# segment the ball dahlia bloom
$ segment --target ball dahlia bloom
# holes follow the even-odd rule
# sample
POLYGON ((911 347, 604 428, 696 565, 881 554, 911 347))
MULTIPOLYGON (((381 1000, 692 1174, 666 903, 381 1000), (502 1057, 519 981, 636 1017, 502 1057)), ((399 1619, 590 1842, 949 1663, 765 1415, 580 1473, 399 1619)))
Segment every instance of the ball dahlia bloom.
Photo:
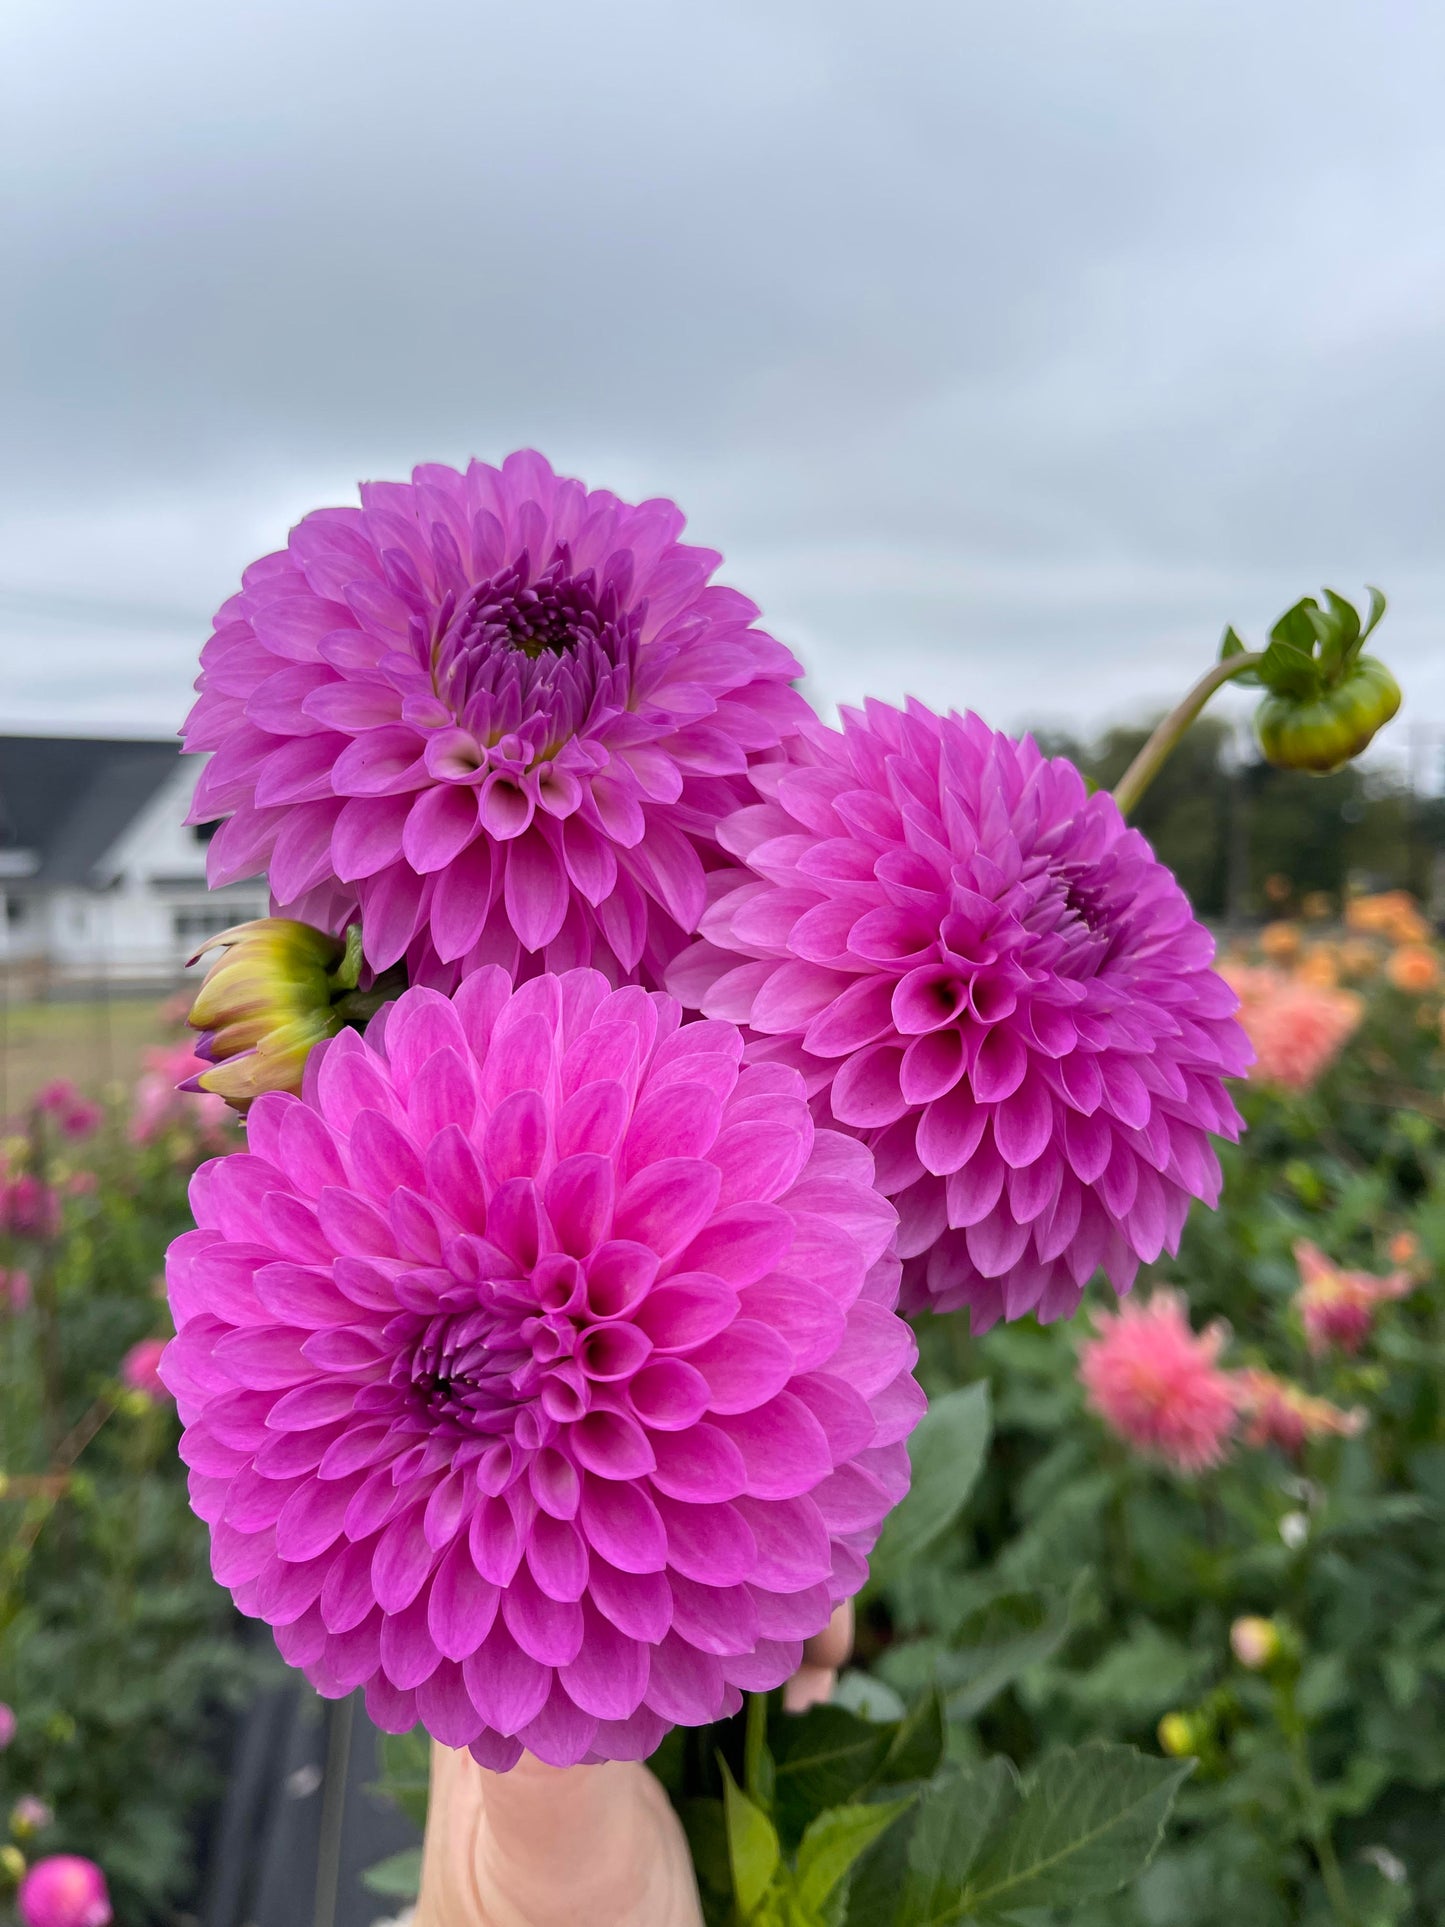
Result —
POLYGON ((107 1927, 113 1916, 103 1872, 92 1860, 69 1854, 50 1856, 35 1863, 21 1880, 16 1902, 23 1927, 107 1927))
POLYGON ((1116 1313, 1094 1312, 1095 1336, 1080 1347, 1079 1376, 1091 1407, 1116 1434, 1139 1451, 1191 1474, 1222 1461, 1238 1421, 1240 1394, 1234 1377, 1219 1367, 1218 1359, 1228 1334, 1218 1323, 1197 1334, 1191 1330, 1182 1298, 1175 1291, 1159 1290, 1145 1303, 1128 1303, 1116 1313))
POLYGON ((447 989, 483 962, 530 970, 596 963, 614 975, 657 971, 700 915, 715 820, 740 801, 740 779, 754 753, 772 750, 808 711, 787 683, 801 671, 789 652, 754 625, 755 605, 709 579, 721 557, 679 541, 684 517, 664 499, 633 505, 556 475, 540 454, 522 451, 496 467, 417 467, 409 483, 362 485, 360 507, 315 511, 292 531, 286 549, 256 562, 217 616, 184 735, 187 749, 214 752, 198 784, 192 821, 227 818, 208 849, 212 885, 268 870, 275 905, 336 933, 360 916, 367 960, 378 971, 405 957, 412 979, 447 989))
POLYGON ((1176 883, 1106 794, 1088 795, 1076 769, 966 717, 875 703, 845 713, 841 733, 811 724, 786 757, 751 772, 761 800, 720 825, 719 839, 745 867, 715 878, 699 941, 676 961, 667 980, 676 995, 708 1015, 750 1026, 759 1054, 801 1067, 825 1117, 863 1136, 876 1154, 879 1186, 896 1202, 910 1299, 944 1310, 968 1304, 975 1329, 1034 1310, 1045 1321, 1071 1313, 1098 1266, 1125 1292, 1141 1263, 1175 1248, 1192 1197, 1216 1202, 1221 1174, 1208 1134, 1236 1137, 1241 1123, 1221 1081, 1249 1062, 1231 991, 1209 968, 1214 946, 1176 883))
POLYGON ((178 1332, 161 1369, 180 1406, 194 1508, 211 1524, 214 1573, 325 1695, 364 1688, 371 1717, 393 1731, 422 1721, 437 1739, 504 1769, 526 1748, 550 1763, 645 1757, 672 1723, 705 1724, 790 1675, 808 1638, 860 1584, 882 1519, 908 1483, 905 1439, 921 1410, 910 1330, 896 1314, 895 1214, 873 1189, 871 1158, 855 1141, 815 1127, 799 1077, 782 1066, 744 1066, 742 1036, 727 1023, 682 1024, 676 1002, 585 970, 535 977, 518 988, 495 966, 470 975, 453 999, 413 987, 362 1035, 349 1030, 312 1053, 302 1095, 263 1094, 248 1113, 248 1150, 201 1167, 191 1190, 197 1225, 169 1253, 169 1294, 178 1332))
POLYGON ((1301 1283, 1295 1299, 1310 1352, 1318 1357, 1334 1347, 1352 1355, 1358 1351, 1368 1335, 1379 1305, 1408 1296, 1417 1281, 1404 1269, 1385 1276, 1339 1269, 1318 1247, 1302 1239, 1293 1246, 1301 1283))

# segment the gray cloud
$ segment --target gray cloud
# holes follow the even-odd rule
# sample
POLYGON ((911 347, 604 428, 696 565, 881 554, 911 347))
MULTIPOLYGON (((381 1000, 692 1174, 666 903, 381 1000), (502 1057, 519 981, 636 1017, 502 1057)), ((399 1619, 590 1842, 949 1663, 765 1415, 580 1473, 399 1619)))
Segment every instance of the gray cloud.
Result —
POLYGON ((199 8, 173 0, 29 0, 0 19, 0 168, 16 188, 0 217, 6 280, 0 516, 0 706, 13 718, 173 727, 210 607, 308 505, 345 498, 355 478, 534 442, 571 470, 625 492, 674 493, 780 632, 806 652, 820 700, 914 691, 996 717, 1097 720, 1170 695, 1231 619, 1257 628, 1306 588, 1382 580, 1395 602, 1384 637, 1417 715, 1445 718, 1440 511, 1445 504, 1444 141, 1437 122, 1445 16, 1422 5, 1021 0, 1007 8, 933 0, 614 5, 282 0, 199 8))

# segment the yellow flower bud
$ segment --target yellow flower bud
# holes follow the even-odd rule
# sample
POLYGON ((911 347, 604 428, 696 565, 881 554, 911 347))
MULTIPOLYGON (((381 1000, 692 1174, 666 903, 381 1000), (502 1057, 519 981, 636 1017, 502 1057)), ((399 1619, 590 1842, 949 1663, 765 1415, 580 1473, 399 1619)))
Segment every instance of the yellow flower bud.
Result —
POLYGON ((359 926, 350 931, 345 942, 292 919, 268 918, 236 926, 211 940, 198 955, 219 946, 221 954, 204 981, 186 1021, 202 1034, 195 1053, 212 1066, 195 1078, 193 1087, 219 1095, 240 1113, 265 1091, 299 1091, 308 1054, 316 1044, 338 1033, 353 1016, 346 1004, 370 1001, 355 998, 361 963, 359 926))
POLYGON ((1167 1714, 1160 1720, 1157 1731, 1159 1743, 1163 1751, 1172 1757, 1181 1758, 1197 1755, 1199 1748, 1199 1738, 1194 1721, 1186 1713, 1175 1711, 1167 1714))
POLYGON ((7 1844, 0 1847, 0 1874, 9 1884, 18 1885, 27 1871, 27 1864, 23 1854, 15 1845, 7 1844))

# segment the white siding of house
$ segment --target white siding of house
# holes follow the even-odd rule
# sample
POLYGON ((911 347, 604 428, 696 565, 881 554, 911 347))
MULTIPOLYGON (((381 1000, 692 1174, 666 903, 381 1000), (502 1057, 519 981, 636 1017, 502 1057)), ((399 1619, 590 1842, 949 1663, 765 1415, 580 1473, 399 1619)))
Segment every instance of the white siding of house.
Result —
POLYGON ((267 913, 265 885, 245 882, 210 893, 205 885, 205 845, 184 822, 201 763, 185 758, 174 775, 126 827, 95 869, 94 888, 63 884, 32 896, 28 915, 19 923, 0 918, 0 960, 41 962, 61 981, 162 982, 175 978, 205 937, 240 921, 267 913))

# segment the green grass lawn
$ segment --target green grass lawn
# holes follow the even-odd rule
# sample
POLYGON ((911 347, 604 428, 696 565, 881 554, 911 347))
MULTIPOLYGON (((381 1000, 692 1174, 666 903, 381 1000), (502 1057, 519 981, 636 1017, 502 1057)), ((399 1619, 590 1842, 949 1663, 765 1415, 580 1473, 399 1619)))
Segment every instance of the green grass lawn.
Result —
POLYGON ((56 1078, 68 1078, 89 1094, 99 1096, 117 1082, 128 1086, 136 1079, 145 1049, 175 1036, 175 1027, 163 1014, 163 999, 148 996, 69 1002, 0 1004, 0 1118, 15 1116, 45 1084, 56 1078))

